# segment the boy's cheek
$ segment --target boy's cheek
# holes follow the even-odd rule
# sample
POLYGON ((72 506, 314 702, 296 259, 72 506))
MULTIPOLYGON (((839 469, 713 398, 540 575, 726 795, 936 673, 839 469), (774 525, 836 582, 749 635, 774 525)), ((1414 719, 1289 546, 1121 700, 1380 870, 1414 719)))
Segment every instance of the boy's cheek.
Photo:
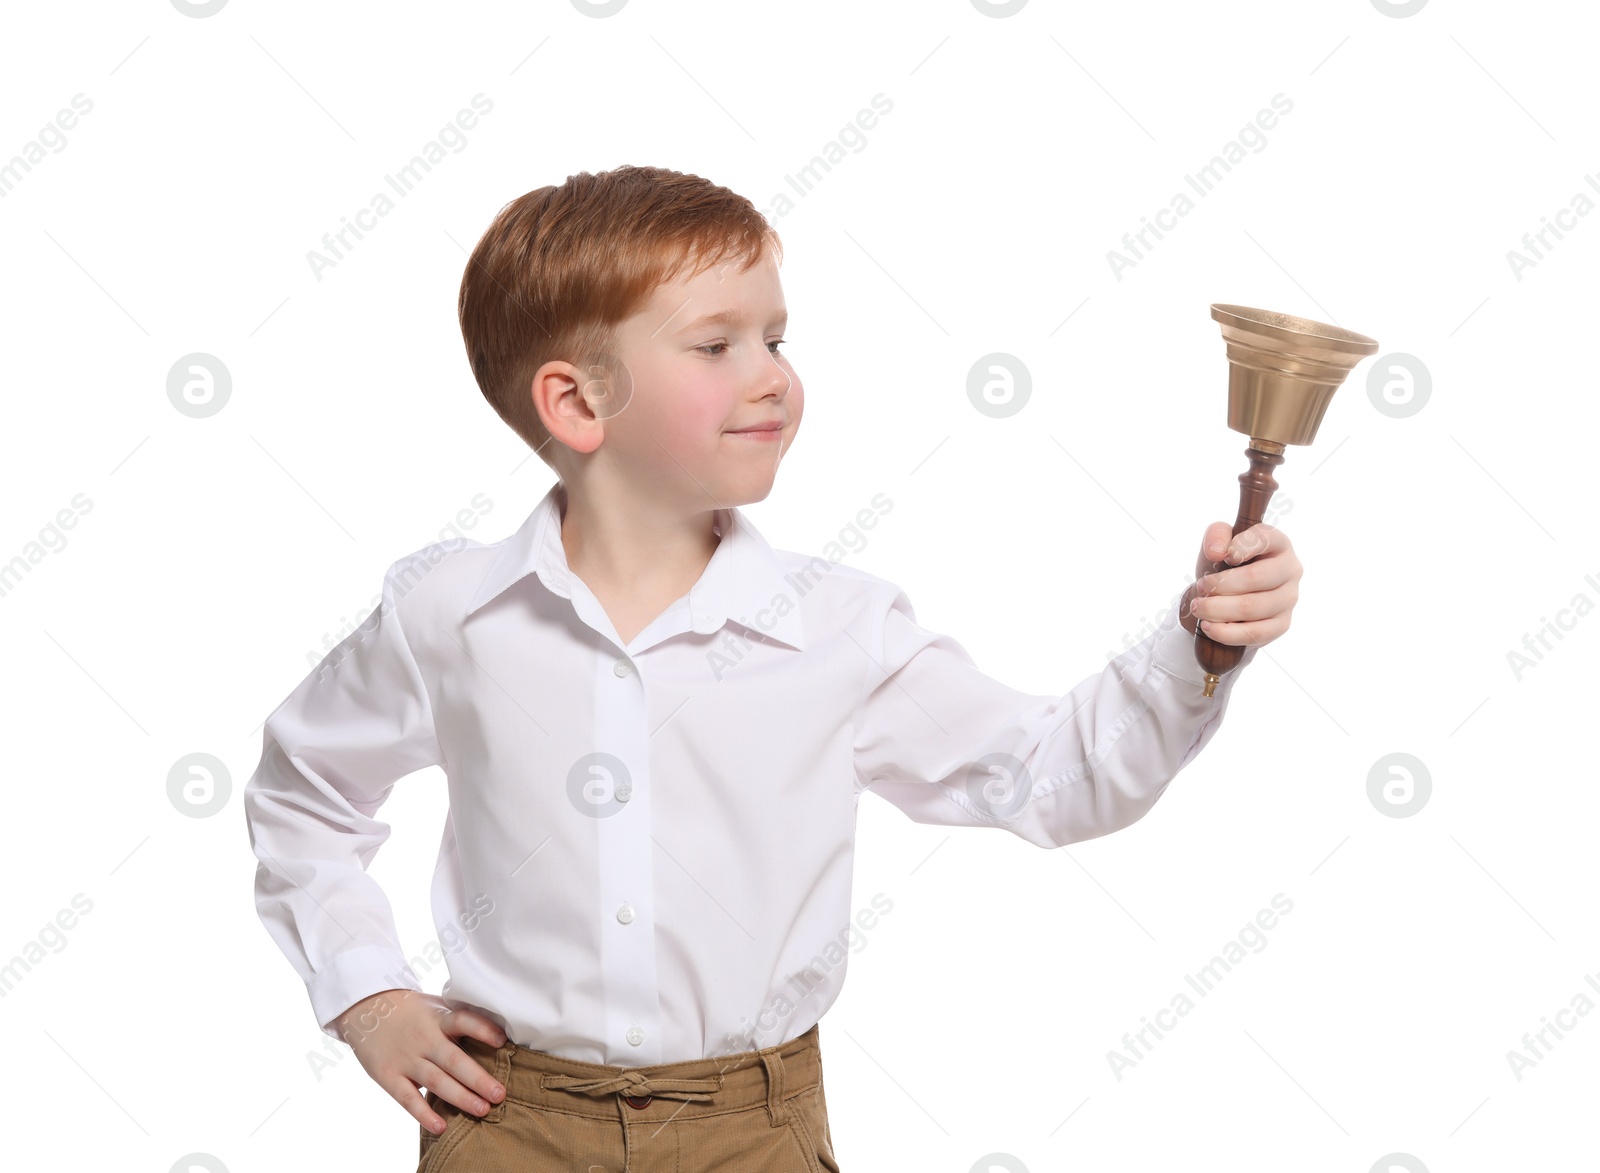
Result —
POLYGON ((793 424, 797 427, 803 416, 805 401, 805 393, 803 384, 799 376, 792 373, 792 367, 790 372, 791 382, 787 393, 783 401, 783 407, 789 416, 793 424))
POLYGON ((675 453, 701 452, 708 443, 717 444, 720 429, 731 426, 726 414, 709 406, 702 408, 691 407, 685 410, 673 413, 658 421, 658 427, 655 433, 666 447, 675 453))

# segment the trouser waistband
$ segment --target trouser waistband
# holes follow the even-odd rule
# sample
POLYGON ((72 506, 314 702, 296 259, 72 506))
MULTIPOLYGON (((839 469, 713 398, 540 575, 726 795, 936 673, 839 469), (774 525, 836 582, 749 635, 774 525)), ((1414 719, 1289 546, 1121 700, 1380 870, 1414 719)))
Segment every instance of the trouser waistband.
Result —
POLYGON ((822 1078, 817 1024, 791 1041, 758 1050, 654 1066, 630 1067, 587 1063, 525 1048, 509 1040, 497 1049, 466 1035, 457 1039, 461 1048, 474 1056, 506 1089, 506 1097, 482 1118, 490 1122, 501 1120, 508 1102, 545 1110, 614 1120, 620 1109, 624 1123, 690 1118, 765 1104, 773 1127, 788 1123, 786 1099, 815 1086, 822 1078))

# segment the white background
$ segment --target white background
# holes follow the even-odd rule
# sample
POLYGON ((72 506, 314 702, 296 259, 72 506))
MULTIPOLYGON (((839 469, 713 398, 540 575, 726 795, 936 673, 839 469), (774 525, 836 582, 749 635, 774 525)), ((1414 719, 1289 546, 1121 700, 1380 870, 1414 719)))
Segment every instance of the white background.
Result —
MULTIPOLYGON (((988 673, 1031 692, 1065 693, 1184 588, 1206 523, 1233 520, 1246 437, 1226 429, 1226 361, 1210 302, 1240 303, 1337 323, 1380 340, 1336 396, 1313 445, 1288 451, 1274 514, 1306 567, 1293 628, 1245 670, 1220 733, 1145 819, 1117 835, 1047 853, 1003 833, 919 826, 874 796, 861 803, 855 905, 891 898, 820 1029, 835 1147, 844 1170, 1375 1169, 1496 1170, 1561 1166, 1593 1144, 1600 1014, 1588 1014, 1518 1077, 1506 1055, 1600 979, 1592 842, 1600 548, 1592 525, 1597 217, 1590 214, 1518 277, 1506 257, 1598 173, 1588 8, 1437 2, 1397 19, 1367 1, 1143 6, 1033 2, 1000 19, 969 3, 633 3, 601 20, 563 0, 397 9, 386 4, 234 3, 203 20, 151 2, 15 6, 6 17, 0 161, 22 151, 81 92, 94 106, 0 201, 7 380, 0 559, 28 564, 0 596, 9 767, 0 959, 44 949, 0 983, 7 1144, 49 1146, 52 1168, 165 1170, 195 1152, 232 1171, 410 1169, 418 1127, 338 1043, 326 1053, 302 986, 257 921, 239 792, 260 757, 260 725, 335 633, 372 607, 386 565, 431 541, 480 492, 494 504, 469 537, 492 542, 512 532, 550 484, 550 472, 493 413, 470 378, 454 311, 465 256, 501 205, 529 189, 632 161, 699 173, 772 209, 774 195, 881 93, 894 106, 776 226, 807 421, 769 499, 745 509, 775 547, 817 552, 881 491, 895 504, 850 562, 905 586, 924 625, 955 635, 988 673), (306 258, 480 92, 494 109, 367 237, 318 280, 306 258), (1253 152, 1119 280, 1106 258, 1280 92, 1294 104, 1253 152), (1107 1057, 1280 892, 1294 907, 1208 997, 1119 1078, 1107 1057), (967 371, 991 351, 1015 355, 1033 378, 1025 410, 993 420, 967 399, 967 371), (193 419, 168 401, 168 370, 195 351, 225 363, 233 388, 223 411, 193 419), (1414 816, 1394 818, 1368 797, 1368 771, 1393 752, 1425 764, 1432 796, 1414 816), (194 752, 219 758, 230 796, 211 818, 190 818, 168 796, 168 771, 194 752), (1430 373, 1432 397, 1404 418, 1368 395, 1369 372, 1396 352, 1430 373), (1507 654, 1558 617, 1571 629, 1518 678, 1507 654), (83 494, 71 531, 49 528, 83 494)), ((436 770, 399 785, 384 813, 395 833, 375 863, 411 952, 434 939, 425 896, 445 807, 436 770)))

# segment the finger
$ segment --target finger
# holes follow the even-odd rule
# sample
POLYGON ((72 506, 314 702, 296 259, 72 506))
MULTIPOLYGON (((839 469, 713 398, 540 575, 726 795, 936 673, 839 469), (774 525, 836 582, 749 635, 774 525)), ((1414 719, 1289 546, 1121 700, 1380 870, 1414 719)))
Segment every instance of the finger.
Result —
MULTIPOLYGON (((443 1132, 447 1122, 435 1111, 415 1084, 409 1079, 402 1078, 395 1082, 380 1082, 380 1086, 426 1129, 436 1135, 443 1132)), ((435 1090, 429 1086, 430 1093, 435 1090)))
POLYGON ((1250 622, 1222 622, 1201 619, 1200 624, 1201 631, 1216 643, 1246 646, 1261 645, 1279 637, 1289 629, 1288 617, 1281 613, 1273 618, 1250 622))
POLYGON ((1243 565, 1209 573, 1197 579, 1196 594, 1202 597, 1237 595, 1274 590, 1290 582, 1296 573, 1296 566, 1289 557, 1276 556, 1263 558, 1243 565))
POLYGON ((440 1029, 449 1037, 469 1036, 494 1047, 503 1046, 508 1037, 499 1025, 479 1014, 465 1010, 450 1010, 440 1018, 440 1029))
POLYGON ((1196 586, 1192 583, 1186 590, 1180 601, 1179 608, 1179 622, 1186 632, 1192 635, 1197 631, 1198 617, 1194 612, 1193 607, 1196 595, 1196 586))
POLYGON ((1225 555, 1220 559, 1236 565, 1287 548, 1287 537, 1280 530, 1264 523, 1256 523, 1232 537, 1225 555))
POLYGON ((505 1090, 485 1068, 483 1063, 446 1037, 427 1058, 476 1096, 487 1102, 480 1108, 464 1105, 455 1100, 451 1102, 480 1114, 504 1096, 505 1090))
POLYGON ((459 1110, 480 1117, 492 1108, 493 1104, 476 1090, 476 1084, 498 1086, 484 1070, 468 1056, 461 1052, 462 1066, 447 1056, 441 1056, 443 1063, 424 1057, 418 1074, 412 1076, 438 1097, 459 1110))
POLYGON ((1245 622, 1271 618, 1281 613, 1291 610, 1297 599, 1297 590, 1285 584, 1275 589, 1233 594, 1213 594, 1205 596, 1192 608, 1199 619, 1220 622, 1245 622))

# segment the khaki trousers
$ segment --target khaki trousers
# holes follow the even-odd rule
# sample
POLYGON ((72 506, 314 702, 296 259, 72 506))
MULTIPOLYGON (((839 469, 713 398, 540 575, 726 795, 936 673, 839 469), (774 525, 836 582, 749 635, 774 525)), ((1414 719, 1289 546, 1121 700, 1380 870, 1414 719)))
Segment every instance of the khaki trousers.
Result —
POLYGON ((457 1109, 428 1090, 426 1100, 448 1125, 438 1137, 420 1126, 420 1173, 840 1173, 832 1151, 817 1030, 817 1026, 790 1042, 760 1050, 650 1067, 598 1065, 566 1059, 507 1042, 497 1049, 465 1035, 455 1041, 507 1089, 506 1097, 481 1118, 457 1109))

